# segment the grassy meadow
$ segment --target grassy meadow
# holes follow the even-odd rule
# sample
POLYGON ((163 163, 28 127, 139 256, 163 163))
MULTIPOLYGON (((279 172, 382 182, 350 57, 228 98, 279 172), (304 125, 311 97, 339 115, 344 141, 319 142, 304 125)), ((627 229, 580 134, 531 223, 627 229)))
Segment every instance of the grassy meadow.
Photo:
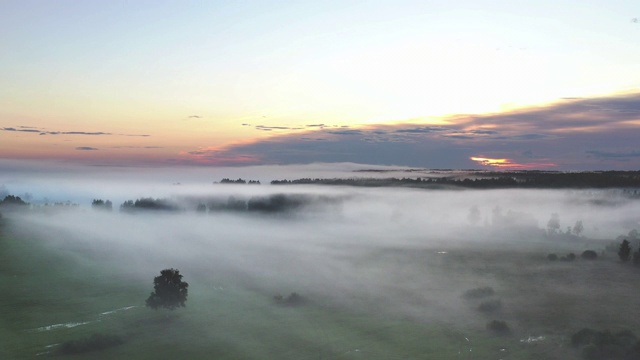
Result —
POLYGON ((232 272, 199 272, 194 269, 179 269, 190 286, 187 307, 172 311, 146 309, 143 302, 152 290, 152 279, 160 272, 148 272, 148 280, 132 275, 121 259, 90 247, 55 247, 26 231, 18 231, 10 220, 4 219, 0 231, 0 312, 0 359, 59 358, 106 359, 408 359, 580 359, 580 352, 570 346, 569 336, 583 327, 599 329, 629 329, 640 335, 640 310, 638 306, 640 269, 619 263, 614 253, 605 254, 595 261, 551 262, 546 259, 547 252, 563 252, 590 246, 601 252, 603 243, 541 243, 527 248, 505 244, 482 247, 394 247, 364 247, 345 252, 365 285, 371 278, 385 278, 388 287, 333 297, 334 290, 318 288, 301 280, 278 283, 277 279, 251 278, 232 272), (307 301, 299 306, 279 306, 272 297, 278 294, 286 295, 298 291, 307 301), (486 298, 462 298, 466 290, 490 286, 494 293, 486 298), (507 334, 497 334, 485 329, 490 320, 506 321, 511 331, 507 334), (62 349, 74 341, 78 344, 89 342, 88 348, 76 353, 65 353, 62 349), (103 346, 90 343, 93 334, 118 340, 103 346), (495 306, 479 311, 483 303, 495 306))

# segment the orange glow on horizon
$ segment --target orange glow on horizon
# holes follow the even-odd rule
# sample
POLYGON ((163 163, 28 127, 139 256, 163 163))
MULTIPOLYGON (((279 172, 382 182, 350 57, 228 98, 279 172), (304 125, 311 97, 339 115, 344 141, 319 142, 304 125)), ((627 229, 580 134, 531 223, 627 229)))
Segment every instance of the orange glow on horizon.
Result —
POLYGON ((486 166, 496 166, 498 167, 512 165, 509 159, 497 159, 481 157, 470 157, 470 159, 479 163, 486 166))
POLYGON ((501 168, 516 169, 537 169, 558 166, 554 163, 526 163, 522 164, 511 162, 513 160, 504 158, 498 159, 483 157, 470 157, 471 160, 475 161, 484 166, 489 166, 501 168))

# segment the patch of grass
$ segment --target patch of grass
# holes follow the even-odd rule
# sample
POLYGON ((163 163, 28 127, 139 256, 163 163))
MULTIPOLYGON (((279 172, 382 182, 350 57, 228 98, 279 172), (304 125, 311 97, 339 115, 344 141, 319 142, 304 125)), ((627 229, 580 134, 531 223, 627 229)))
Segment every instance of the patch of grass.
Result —
POLYGON ((56 352, 57 354, 66 355, 97 351, 123 344, 124 340, 120 337, 115 335, 106 335, 96 333, 79 340, 73 340, 62 343, 56 352))

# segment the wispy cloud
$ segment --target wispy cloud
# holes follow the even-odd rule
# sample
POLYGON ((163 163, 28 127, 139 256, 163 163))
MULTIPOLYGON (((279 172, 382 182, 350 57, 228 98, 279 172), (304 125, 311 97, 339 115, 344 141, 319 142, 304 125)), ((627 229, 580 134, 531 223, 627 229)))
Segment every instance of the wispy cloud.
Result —
POLYGON ((74 131, 53 131, 31 127, 21 126, 17 127, 6 127, 0 128, 1 131, 14 132, 35 133, 39 135, 73 135, 96 136, 121 136, 144 137, 148 137, 151 135, 145 134, 116 134, 108 132, 96 132, 74 131))
POLYGON ((20 132, 37 133, 41 133, 41 131, 36 129, 30 128, 17 128, 9 127, 5 127, 1 129, 4 131, 15 132, 20 132))
POLYGON ((257 125, 256 127, 255 125, 255 129, 263 131, 282 130, 299 130, 303 129, 299 127, 279 126, 271 126, 257 125))
POLYGON ((86 146, 82 146, 80 147, 76 147, 75 150, 84 151, 95 151, 100 149, 92 147, 86 146))

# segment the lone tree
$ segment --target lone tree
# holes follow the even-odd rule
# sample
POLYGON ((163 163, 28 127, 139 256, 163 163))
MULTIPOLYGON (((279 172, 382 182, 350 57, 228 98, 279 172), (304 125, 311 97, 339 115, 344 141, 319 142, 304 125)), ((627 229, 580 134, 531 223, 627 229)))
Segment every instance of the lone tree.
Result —
POLYGON ((173 310, 179 307, 185 307, 185 303, 187 299, 188 287, 188 283, 181 280, 183 276, 179 274, 179 270, 171 268, 172 269, 166 269, 161 271, 161 275, 154 278, 154 290, 146 301, 146 306, 156 309, 161 308, 165 308, 173 310))
POLYGON ((632 249, 631 248, 629 241, 625 239, 626 240, 623 240, 619 247, 619 249, 618 254, 621 261, 625 262, 629 261, 632 249))

